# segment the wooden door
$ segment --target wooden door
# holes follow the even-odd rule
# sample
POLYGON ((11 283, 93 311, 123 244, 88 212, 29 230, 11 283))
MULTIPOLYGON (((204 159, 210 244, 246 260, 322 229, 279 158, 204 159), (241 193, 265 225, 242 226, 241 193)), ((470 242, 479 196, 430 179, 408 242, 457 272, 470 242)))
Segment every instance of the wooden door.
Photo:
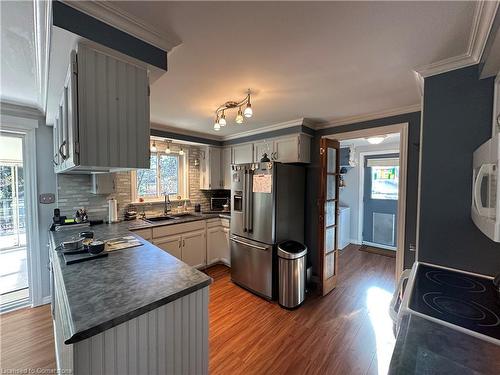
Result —
POLYGON ((319 208, 319 238, 320 260, 321 284, 321 292, 324 296, 336 287, 338 276, 338 217, 339 211, 338 207, 339 185, 339 141, 322 138, 320 141, 320 179, 319 208))
POLYGON ((200 267, 206 265, 206 247, 205 230, 201 230, 184 234, 182 237, 182 261, 193 267, 200 267))

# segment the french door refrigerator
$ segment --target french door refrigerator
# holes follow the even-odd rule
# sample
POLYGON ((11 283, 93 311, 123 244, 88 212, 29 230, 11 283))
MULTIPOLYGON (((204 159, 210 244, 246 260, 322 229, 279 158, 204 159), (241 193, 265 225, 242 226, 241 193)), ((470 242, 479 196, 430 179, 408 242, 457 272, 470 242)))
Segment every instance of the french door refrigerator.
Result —
POLYGON ((231 235, 230 239, 231 257, 231 280, 237 284, 267 299, 274 299, 276 294, 276 245, 285 240, 293 240, 304 243, 304 235, 305 168, 301 166, 274 162, 263 162, 236 165, 232 165, 231 176, 231 235))

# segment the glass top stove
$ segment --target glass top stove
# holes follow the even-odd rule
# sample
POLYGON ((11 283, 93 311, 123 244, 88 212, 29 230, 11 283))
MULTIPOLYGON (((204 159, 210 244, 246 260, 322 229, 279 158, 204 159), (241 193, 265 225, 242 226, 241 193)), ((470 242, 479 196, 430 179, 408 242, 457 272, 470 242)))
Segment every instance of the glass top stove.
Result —
POLYGON ((493 280, 421 264, 418 267, 413 289, 409 304, 410 309, 429 316, 493 338, 500 340, 500 307, 492 281, 493 280))

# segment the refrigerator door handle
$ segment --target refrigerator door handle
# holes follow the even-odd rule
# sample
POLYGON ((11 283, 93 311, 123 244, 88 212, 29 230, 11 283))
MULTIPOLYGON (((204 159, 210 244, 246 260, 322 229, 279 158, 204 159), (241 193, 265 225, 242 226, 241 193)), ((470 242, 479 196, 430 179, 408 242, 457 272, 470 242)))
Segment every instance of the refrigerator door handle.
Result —
POLYGON ((243 175, 243 231, 247 233, 247 202, 248 198, 247 187, 247 171, 245 168, 243 175))
POLYGON ((248 225, 247 223, 248 228, 248 232, 251 233, 253 232, 253 171, 249 169, 248 180, 248 225))
POLYGON ((242 245, 260 250, 265 251, 269 248, 267 247, 265 247, 251 244, 240 240, 233 237, 231 237, 231 241, 235 242, 242 245))

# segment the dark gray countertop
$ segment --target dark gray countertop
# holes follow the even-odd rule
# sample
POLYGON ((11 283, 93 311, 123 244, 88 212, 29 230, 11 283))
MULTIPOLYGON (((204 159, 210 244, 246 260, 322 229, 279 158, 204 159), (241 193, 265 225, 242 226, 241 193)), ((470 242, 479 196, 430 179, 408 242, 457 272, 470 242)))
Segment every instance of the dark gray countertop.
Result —
MULTIPOLYGON (((63 322, 63 336, 67 344, 77 342, 124 322, 211 284, 212 280, 209 276, 189 266, 143 239, 139 239, 144 245, 111 252, 108 257, 67 265, 59 252, 53 258, 53 266, 60 270, 61 280, 57 280, 56 287, 63 297, 66 318, 63 322)), ((135 229, 177 224, 190 221, 208 219, 219 215, 201 215, 195 218, 184 218, 166 223, 150 224, 139 220, 114 224, 104 224, 91 227, 95 238, 104 240, 131 234, 130 229, 135 229)), ((52 249, 57 244, 78 235, 82 228, 51 232, 52 249)))
POLYGON ((389 370, 389 374, 393 375, 430 374, 459 374, 463 375, 470 374, 500 374, 500 346, 480 339, 413 314, 409 314, 403 317, 398 335, 389 370))

